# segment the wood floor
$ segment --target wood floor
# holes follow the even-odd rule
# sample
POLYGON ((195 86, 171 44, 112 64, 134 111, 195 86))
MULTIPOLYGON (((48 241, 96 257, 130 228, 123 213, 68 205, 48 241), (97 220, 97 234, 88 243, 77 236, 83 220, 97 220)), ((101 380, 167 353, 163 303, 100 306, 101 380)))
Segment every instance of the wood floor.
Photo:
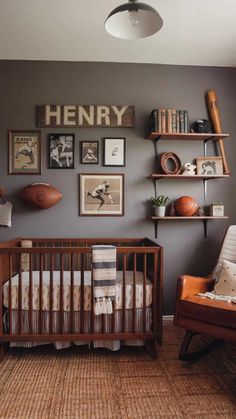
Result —
MULTIPOLYGON (((103 350, 90 351, 86 348, 73 348, 59 352, 50 347, 43 347, 32 349, 11 349, 0 365, 0 418, 31 419, 45 419, 80 418, 84 419, 153 418, 208 418, 212 419, 227 418, 236 418, 236 345, 225 343, 203 358, 194 363, 190 362, 182 362, 178 360, 178 352, 183 334, 182 330, 175 328, 167 323, 164 328, 164 345, 159 351, 159 358, 153 361, 143 348, 125 348, 115 353, 103 350)), ((196 336, 191 347, 195 349, 202 347, 208 339, 196 336)))

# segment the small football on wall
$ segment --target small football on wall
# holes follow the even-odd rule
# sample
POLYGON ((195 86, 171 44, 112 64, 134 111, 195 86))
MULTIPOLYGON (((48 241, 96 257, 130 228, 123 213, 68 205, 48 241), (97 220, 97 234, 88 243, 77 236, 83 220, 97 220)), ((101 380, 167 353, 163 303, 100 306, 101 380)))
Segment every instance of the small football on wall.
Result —
POLYGON ((20 195, 23 200, 32 206, 43 209, 46 209, 51 207, 58 203, 62 198, 62 194, 53 186, 49 184, 45 183, 33 183, 27 186, 22 190, 20 195))

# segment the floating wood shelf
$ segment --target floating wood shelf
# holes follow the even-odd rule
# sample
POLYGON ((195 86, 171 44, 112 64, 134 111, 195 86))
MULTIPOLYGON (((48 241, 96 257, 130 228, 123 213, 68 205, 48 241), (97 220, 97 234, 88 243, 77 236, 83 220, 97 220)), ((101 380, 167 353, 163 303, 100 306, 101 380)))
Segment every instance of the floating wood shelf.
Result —
POLYGON ((167 216, 163 217, 153 216, 150 218, 154 221, 155 225, 155 238, 157 238, 158 224, 159 221, 194 221, 201 221, 203 222, 204 232, 204 238, 208 237, 207 236, 207 224, 209 220, 227 220, 229 216, 167 216))
POLYGON ((164 178, 173 179, 180 179, 199 180, 206 179, 204 180, 214 179, 227 178, 231 175, 206 175, 208 176, 197 175, 187 176, 179 174, 175 175, 167 174, 158 174, 153 173, 148 177, 154 180, 156 179, 156 180, 164 178))
POLYGON ((170 221, 175 220, 181 221, 184 220, 209 220, 218 219, 222 220, 223 219, 228 219, 228 216, 168 216, 162 217, 152 216, 151 218, 154 220, 170 221))
POLYGON ((221 139, 225 139, 229 137, 229 134, 224 134, 208 133, 204 134, 200 133, 165 133, 153 132, 148 135, 147 139, 156 140, 156 141, 161 139, 172 140, 178 140, 207 141, 212 140, 216 141, 221 139))

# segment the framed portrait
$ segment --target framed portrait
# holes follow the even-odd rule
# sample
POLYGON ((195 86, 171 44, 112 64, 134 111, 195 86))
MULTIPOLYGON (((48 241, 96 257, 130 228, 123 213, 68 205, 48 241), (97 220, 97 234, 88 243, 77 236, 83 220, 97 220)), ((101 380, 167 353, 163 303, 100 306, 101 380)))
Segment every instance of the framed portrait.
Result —
POLYGON ((215 157, 200 157, 196 159, 197 173, 197 175, 206 176, 212 176, 223 175, 223 168, 222 157, 218 157, 214 156, 215 157))
POLYGON ((97 141, 81 141, 80 144, 80 151, 81 159, 80 157, 81 164, 98 164, 99 162, 99 142, 97 141))
POLYGON ((74 134, 49 134, 48 138, 49 140, 49 169, 74 169, 74 134))
POLYGON ((111 174, 107 173, 105 174, 80 174, 80 199, 79 201, 80 215, 85 216, 124 216, 124 174, 111 174))
POLYGON ((9 174, 41 174, 41 132, 37 131, 11 130, 9 133, 9 139, 8 137, 9 145, 9 174))
POLYGON ((126 139, 124 138, 104 138, 104 166, 125 166, 126 152, 126 139))

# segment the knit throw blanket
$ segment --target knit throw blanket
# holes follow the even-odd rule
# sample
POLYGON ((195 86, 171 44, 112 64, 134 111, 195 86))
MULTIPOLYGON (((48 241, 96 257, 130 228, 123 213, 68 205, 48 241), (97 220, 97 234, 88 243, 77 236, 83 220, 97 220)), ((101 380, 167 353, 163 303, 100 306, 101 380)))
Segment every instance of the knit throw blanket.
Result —
POLYGON ((234 297, 235 296, 220 295, 213 292, 206 292, 204 293, 198 293, 199 296, 207 298, 214 300, 220 301, 224 301, 230 303, 235 303, 236 305, 236 296, 234 297))
POLYGON ((112 301, 115 297, 116 273, 116 250, 117 250, 115 246, 101 245, 93 245, 92 248, 92 264, 94 299, 94 315, 106 314, 110 314, 113 312, 112 305, 112 301))

